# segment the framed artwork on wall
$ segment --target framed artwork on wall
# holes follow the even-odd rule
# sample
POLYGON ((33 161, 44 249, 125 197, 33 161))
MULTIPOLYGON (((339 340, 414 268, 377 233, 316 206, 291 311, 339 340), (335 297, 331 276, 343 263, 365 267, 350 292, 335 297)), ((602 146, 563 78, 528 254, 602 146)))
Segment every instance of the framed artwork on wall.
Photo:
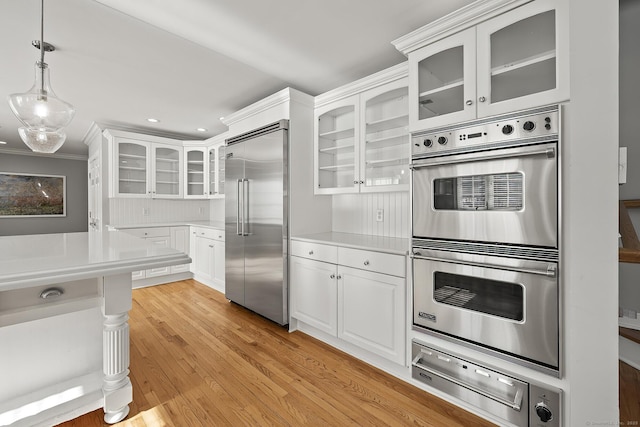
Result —
POLYGON ((7 217, 66 217, 66 176, 4 172, 0 172, 0 218, 7 217))

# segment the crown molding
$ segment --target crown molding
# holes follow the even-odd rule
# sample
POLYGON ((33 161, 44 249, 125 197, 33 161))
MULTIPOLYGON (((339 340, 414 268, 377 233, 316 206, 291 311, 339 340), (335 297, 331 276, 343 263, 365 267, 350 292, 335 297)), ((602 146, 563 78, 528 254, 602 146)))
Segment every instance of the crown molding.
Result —
POLYGON ((424 46, 496 16, 509 10, 529 2, 533 0, 478 0, 472 3, 419 28, 414 31, 391 42, 399 51, 406 55, 424 46))
POLYGON ((408 62, 406 61, 350 83, 329 91, 315 97, 315 106, 316 108, 332 102, 358 94, 362 92, 382 85, 408 76, 408 62))
POLYGON ((6 154, 27 156, 52 158, 69 160, 86 161, 88 160, 88 155, 67 154, 63 153, 38 153, 27 150, 16 149, 8 148, 0 148, 0 154, 6 154))
POLYGON ((313 108, 313 97, 295 89, 288 87, 279 91, 236 112, 230 114, 220 119, 222 123, 229 127, 236 123, 274 107, 287 102, 294 102, 305 105, 313 108))

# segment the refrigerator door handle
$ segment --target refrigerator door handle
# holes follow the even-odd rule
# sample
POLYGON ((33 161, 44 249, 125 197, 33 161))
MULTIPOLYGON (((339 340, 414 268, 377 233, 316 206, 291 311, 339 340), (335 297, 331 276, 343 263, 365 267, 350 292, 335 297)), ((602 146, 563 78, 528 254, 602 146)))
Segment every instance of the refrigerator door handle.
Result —
POLYGON ((243 181, 243 213, 242 236, 249 236, 250 232, 249 221, 249 180, 245 178, 243 181))
POLYGON ((238 235, 242 235, 240 230, 240 226, 241 204, 241 198, 242 180, 238 178, 237 183, 237 190, 236 217, 236 234, 238 235))

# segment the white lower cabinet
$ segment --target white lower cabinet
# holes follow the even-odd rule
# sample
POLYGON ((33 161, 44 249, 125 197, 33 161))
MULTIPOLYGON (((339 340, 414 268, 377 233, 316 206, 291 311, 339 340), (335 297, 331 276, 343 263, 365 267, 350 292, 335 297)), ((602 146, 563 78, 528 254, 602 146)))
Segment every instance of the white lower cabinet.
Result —
POLYGON ((225 246, 224 231, 220 230, 202 227, 191 227, 192 249, 191 256, 192 260, 192 270, 195 279, 207 285, 223 292, 224 291, 225 269, 225 246))
POLYGON ((338 337, 389 359, 398 363, 404 363, 404 347, 405 339, 404 335, 405 279, 398 277, 339 266, 338 271, 338 337))
MULTIPOLYGON (((187 253, 189 246, 189 227, 185 226, 177 227, 153 227, 122 229, 121 231, 146 240, 163 247, 169 247, 187 253)), ((171 275, 189 272, 189 264, 182 264, 184 265, 168 266, 133 272, 132 279, 134 282, 148 279, 160 278, 171 275)), ((151 281, 134 283, 134 287, 145 286, 164 283, 174 280, 178 280, 186 277, 174 276, 167 280, 157 279, 151 281)))
POLYGON ((405 355, 405 256, 298 241, 292 241, 290 271, 290 305, 291 317, 319 330, 397 363, 404 364, 405 355), (398 275, 385 274, 380 271, 391 272, 398 275))
POLYGON ((337 335, 337 266, 333 264, 292 256, 290 266, 291 273, 290 306, 291 316, 331 335, 337 335))

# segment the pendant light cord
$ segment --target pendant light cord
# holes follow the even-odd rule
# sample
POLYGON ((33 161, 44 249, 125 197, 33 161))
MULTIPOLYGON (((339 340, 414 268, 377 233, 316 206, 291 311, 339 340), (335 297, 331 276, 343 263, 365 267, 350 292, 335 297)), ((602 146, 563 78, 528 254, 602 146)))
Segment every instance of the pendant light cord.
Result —
POLYGON ((47 95, 44 89, 44 72, 45 68, 44 55, 45 51, 44 40, 43 31, 44 33, 44 0, 41 0, 41 19, 40 26, 41 34, 40 41, 40 48, 41 54, 40 61, 41 83, 41 94, 45 96, 47 95))

